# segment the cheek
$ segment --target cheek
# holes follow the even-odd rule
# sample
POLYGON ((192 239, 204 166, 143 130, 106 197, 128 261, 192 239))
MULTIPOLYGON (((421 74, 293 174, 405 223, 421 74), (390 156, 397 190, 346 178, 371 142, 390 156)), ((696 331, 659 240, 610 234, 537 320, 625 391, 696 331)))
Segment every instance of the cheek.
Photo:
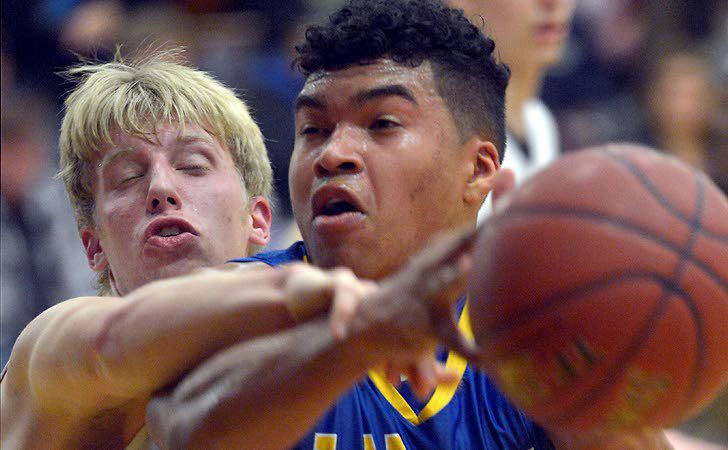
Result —
POLYGON ((576 7, 576 0, 563 0, 560 5, 562 9, 565 18, 569 19, 569 21, 572 17, 576 7))
MULTIPOLYGON (((109 230, 122 230, 125 234, 129 234, 133 227, 137 219, 133 208, 129 207, 128 202, 123 199, 112 199, 101 202, 104 206, 102 210, 97 211, 96 218, 102 228, 109 230)), ((101 203, 96 203, 97 207, 101 203)))
MULTIPOLYGON (((239 221, 245 214, 245 193, 237 180, 218 184, 221 188, 212 192, 202 193, 203 195, 198 196, 199 201, 207 205, 207 210, 214 210, 214 216, 206 219, 211 220, 223 220, 227 223, 239 221)), ((210 183, 213 187, 216 183, 210 183)))
POLYGON ((289 177, 290 191, 291 199, 294 203, 305 197, 310 187, 313 174, 312 169, 315 156, 312 152, 307 153, 302 155, 296 152, 292 157, 290 164, 289 177))

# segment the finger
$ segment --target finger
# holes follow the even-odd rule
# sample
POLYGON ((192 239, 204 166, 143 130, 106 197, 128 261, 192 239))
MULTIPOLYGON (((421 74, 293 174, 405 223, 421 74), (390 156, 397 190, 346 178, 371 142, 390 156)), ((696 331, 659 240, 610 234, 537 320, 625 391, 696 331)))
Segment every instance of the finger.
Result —
POLYGON ((477 234, 475 228, 466 228, 455 232, 439 233, 428 243, 425 250, 421 252, 411 260, 411 265, 422 270, 439 266, 445 263, 456 261, 459 256, 471 250, 477 234))
POLYGON ((349 269, 336 269, 332 274, 333 281, 334 297, 330 320, 333 334, 337 339, 342 340, 346 337, 347 331, 355 312, 357 306, 362 297, 368 292, 368 288, 363 285, 349 269))
POLYGON ((479 364, 480 358, 480 353, 478 348, 474 341, 465 336, 458 328, 454 321, 443 321, 435 330, 437 338, 447 347, 451 350, 459 354, 473 364, 479 364))
POLYGON ((508 193, 514 189, 516 183, 515 174, 513 169, 503 168, 498 171, 498 173, 493 181, 492 195, 494 206, 497 206, 508 193))
POLYGON ((458 256, 456 260, 450 263, 446 263, 436 268, 434 268, 425 280, 425 295, 429 297, 441 298, 446 303, 452 303, 453 299, 458 297, 465 287, 466 281, 472 267, 472 258, 469 252, 458 256))
POLYGON ((330 317, 330 324, 333 335, 338 340, 344 340, 348 334, 348 330, 359 300, 355 292, 343 288, 335 289, 334 296, 333 305, 330 317))
POLYGON ((443 364, 437 361, 434 366, 434 373, 437 384, 450 384, 458 382, 460 377, 456 371, 449 369, 443 364))
POLYGON ((392 362, 388 362, 385 367, 385 375, 390 384, 397 386, 401 383, 401 376, 404 371, 401 365, 396 364, 392 362))
POLYGON ((292 318, 297 322, 301 322, 321 314, 329 308, 332 299, 333 281, 332 276, 318 269, 303 264, 289 266, 287 269, 289 274, 285 285, 286 305, 292 318))
POLYGON ((435 375, 435 361, 430 357, 428 358, 423 358, 412 364, 408 370, 408 378, 414 394, 421 400, 426 400, 432 392, 437 387, 437 378, 435 375))

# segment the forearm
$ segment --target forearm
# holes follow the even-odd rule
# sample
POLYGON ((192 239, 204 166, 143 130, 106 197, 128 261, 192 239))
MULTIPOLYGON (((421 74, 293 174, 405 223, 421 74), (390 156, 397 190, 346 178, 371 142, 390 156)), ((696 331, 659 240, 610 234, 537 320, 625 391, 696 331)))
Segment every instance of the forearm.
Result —
POLYGON ((159 444, 164 448, 234 448, 281 449, 295 444, 339 396, 364 375, 369 362, 362 352, 359 338, 351 337, 343 342, 336 342, 326 321, 321 319, 298 326, 294 329, 238 345, 221 352, 194 371, 169 394, 155 398, 147 408, 147 419, 159 444))
POLYGON ((146 393, 156 390, 175 380, 203 359, 236 342, 284 328, 294 324, 287 309, 281 285, 282 275, 273 269, 264 269, 248 274, 210 271, 182 278, 152 283, 129 295, 116 310, 106 315, 95 337, 94 345, 98 354, 98 365, 102 374, 125 394, 146 393))

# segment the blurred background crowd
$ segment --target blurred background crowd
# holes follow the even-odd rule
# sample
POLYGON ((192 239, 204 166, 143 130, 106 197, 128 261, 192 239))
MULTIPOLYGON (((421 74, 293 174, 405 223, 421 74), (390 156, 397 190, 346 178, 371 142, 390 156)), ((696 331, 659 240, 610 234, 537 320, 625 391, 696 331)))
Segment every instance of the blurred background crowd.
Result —
MULTIPOLYGON (((62 183, 53 178, 58 162, 57 139, 63 99, 70 86, 58 73, 83 57, 108 61, 119 43, 127 53, 144 48, 186 47, 186 59, 239 91, 249 104, 264 133, 275 172, 276 204, 272 247, 286 246, 293 237, 286 170, 293 143, 293 102, 304 80, 290 65, 305 25, 322 17, 342 0, 2 0, 2 142, 1 152, 2 230, 1 273, 2 365, 7 361, 15 337, 33 316, 62 299, 93 293, 94 276, 88 268, 62 183)), ((724 190, 728 190, 728 2, 717 0, 579 0, 562 60, 550 69, 543 84, 541 97, 557 119, 563 152, 611 141, 641 142, 675 154, 707 172, 724 190)))

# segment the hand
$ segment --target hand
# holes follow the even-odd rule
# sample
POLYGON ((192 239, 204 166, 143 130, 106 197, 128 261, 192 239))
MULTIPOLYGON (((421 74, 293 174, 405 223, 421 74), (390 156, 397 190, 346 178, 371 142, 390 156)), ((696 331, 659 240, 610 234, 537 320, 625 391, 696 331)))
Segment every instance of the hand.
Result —
MULTIPOLYGON (((438 238, 428 245, 396 274, 382 281, 381 286, 357 305, 350 329, 361 338, 362 346, 375 365, 381 365, 389 361, 397 361, 396 368, 422 367, 422 355, 432 355, 438 341, 472 361, 478 359, 474 344, 461 334, 457 326, 454 311, 456 301, 464 291, 466 278, 470 268, 470 251, 475 235, 474 229, 438 238)), ((427 374, 438 374, 438 369, 431 365, 422 375, 427 379, 427 374)))
POLYGON ((457 382, 459 378, 457 373, 446 368, 444 364, 436 360, 432 351, 429 351, 422 354, 419 358, 409 362, 403 359, 390 361, 385 364, 384 371, 387 379, 392 385, 397 386, 401 383, 401 376, 405 375, 410 384, 413 392, 420 400, 424 401, 428 399, 435 388, 440 384, 448 384, 457 382))
POLYGON ((347 268, 338 268, 327 272, 307 264, 297 263, 285 267, 287 274, 284 290, 289 311, 293 319, 297 322, 302 322, 319 315, 330 310, 330 321, 332 332, 337 339, 342 340, 345 336, 347 327, 353 315, 357 305, 362 298, 377 289, 376 283, 368 280, 359 279, 347 268))
POLYGON ((493 181, 492 194, 494 207, 501 203, 501 202, 507 195, 511 191, 515 188, 516 180, 514 170, 507 168, 503 168, 498 171, 493 181))

